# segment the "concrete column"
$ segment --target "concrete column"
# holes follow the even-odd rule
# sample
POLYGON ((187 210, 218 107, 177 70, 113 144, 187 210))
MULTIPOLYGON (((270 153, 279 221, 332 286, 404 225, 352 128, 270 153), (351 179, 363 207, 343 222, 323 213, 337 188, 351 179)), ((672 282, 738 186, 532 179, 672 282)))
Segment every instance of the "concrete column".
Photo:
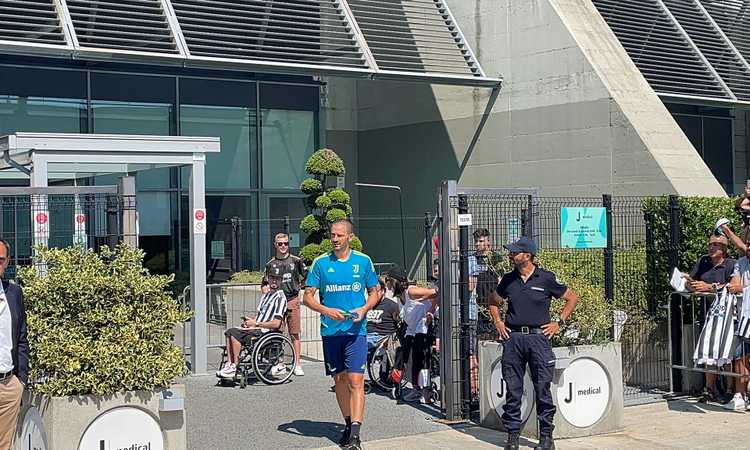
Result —
MULTIPOLYGON (((47 246, 48 242, 50 229, 48 199, 46 194, 31 194, 30 199, 31 230, 32 238, 32 248, 36 248, 37 245, 47 246)), ((48 175, 47 160, 39 155, 33 153, 32 160, 32 167, 30 177, 30 187, 35 188, 48 188, 48 175)), ((40 266, 36 269, 41 273, 46 273, 46 267, 40 266)), ((36 256, 37 252, 33 249, 33 255, 36 256)))
POLYGON ((127 244, 135 248, 139 245, 138 237, 136 198, 136 176, 124 176, 120 178, 119 191, 123 199, 123 209, 122 213, 123 229, 123 241, 127 244))
POLYGON ((191 330, 191 358, 192 370, 194 374, 205 374, 207 370, 207 315, 206 292, 206 230, 196 230, 195 223, 195 210, 205 208, 205 154, 194 153, 189 188, 190 220, 189 228, 190 238, 190 292, 191 304, 194 314, 191 330))

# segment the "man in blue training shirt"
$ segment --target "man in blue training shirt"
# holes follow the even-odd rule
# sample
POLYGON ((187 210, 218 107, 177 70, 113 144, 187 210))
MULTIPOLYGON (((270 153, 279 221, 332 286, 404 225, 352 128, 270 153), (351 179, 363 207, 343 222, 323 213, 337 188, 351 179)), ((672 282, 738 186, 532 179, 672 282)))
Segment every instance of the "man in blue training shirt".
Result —
POLYGON ((331 224, 330 235, 334 250, 315 259, 308 273, 304 297, 304 305, 321 314, 321 333, 327 375, 334 376, 337 401, 346 423, 345 431, 338 445, 349 450, 361 450, 359 434, 364 412, 365 395, 364 390, 364 374, 367 362, 367 334, 366 313, 377 304, 379 299, 375 288, 378 282, 371 259, 366 254, 350 249, 350 241, 353 236, 353 224, 347 220, 341 220, 331 224), (315 298, 319 291, 320 302, 315 298))

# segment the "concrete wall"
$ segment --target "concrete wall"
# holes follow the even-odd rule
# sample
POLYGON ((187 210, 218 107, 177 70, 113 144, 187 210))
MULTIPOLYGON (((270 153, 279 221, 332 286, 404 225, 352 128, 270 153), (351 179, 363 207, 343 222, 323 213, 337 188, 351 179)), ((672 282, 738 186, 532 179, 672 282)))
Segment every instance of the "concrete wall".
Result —
MULTIPOLYGON (((457 178, 462 185, 484 187, 541 187, 542 195, 598 196, 608 191, 620 195, 666 194, 703 195, 724 195, 723 190, 589 0, 463 0, 450 2, 451 9, 488 75, 502 75, 506 81, 474 148, 469 148, 491 94, 491 89, 424 85, 411 83, 356 81, 358 176, 361 181, 402 185, 407 215, 420 215, 426 210, 435 210, 437 187, 442 179, 457 178)), ((394 200, 380 192, 360 191, 359 205, 362 215, 393 214, 394 200)), ((399 243, 375 232, 363 236, 383 253, 399 243)), ((330 79, 329 94, 344 84, 346 91, 352 87, 338 79, 330 79)), ((415 255, 419 247, 410 235, 409 255, 415 255)), ((331 127, 328 135, 336 135, 340 129, 331 127)), ((330 103, 331 110, 341 110, 337 104, 330 103)))

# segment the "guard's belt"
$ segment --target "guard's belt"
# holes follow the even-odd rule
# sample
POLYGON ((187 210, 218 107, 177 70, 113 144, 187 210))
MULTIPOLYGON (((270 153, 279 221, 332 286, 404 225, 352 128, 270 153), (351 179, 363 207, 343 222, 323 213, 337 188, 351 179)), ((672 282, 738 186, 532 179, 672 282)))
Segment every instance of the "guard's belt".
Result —
POLYGON ((508 326, 511 332, 526 334, 543 334, 543 329, 539 327, 517 326, 508 326))

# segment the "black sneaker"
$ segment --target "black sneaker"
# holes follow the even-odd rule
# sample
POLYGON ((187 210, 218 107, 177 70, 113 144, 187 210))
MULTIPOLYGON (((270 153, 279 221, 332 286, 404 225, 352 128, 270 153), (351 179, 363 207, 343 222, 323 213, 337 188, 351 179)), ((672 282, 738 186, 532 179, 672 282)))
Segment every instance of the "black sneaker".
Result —
POLYGON ((350 439, 350 432, 351 432, 350 428, 346 427, 341 437, 337 443, 339 447, 345 448, 349 443, 350 439))
POLYGON ((540 438, 539 444, 535 447, 535 450, 555 450, 555 445, 552 436, 546 435, 542 435, 540 438))
POLYGON ((504 448, 504 450, 518 450, 519 448, 519 440, 520 436, 519 433, 509 433, 504 448))
POLYGON ((342 448, 345 450, 362 450, 360 439, 358 436, 355 436, 350 439, 348 444, 342 448))

